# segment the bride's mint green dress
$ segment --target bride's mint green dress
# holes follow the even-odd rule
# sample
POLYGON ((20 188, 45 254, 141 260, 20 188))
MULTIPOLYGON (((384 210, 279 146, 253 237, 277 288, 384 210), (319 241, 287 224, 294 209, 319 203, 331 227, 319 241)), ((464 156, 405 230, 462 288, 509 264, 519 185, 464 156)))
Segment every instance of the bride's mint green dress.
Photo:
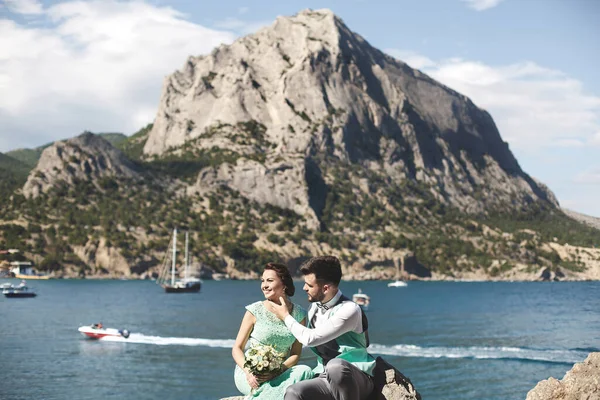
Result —
MULTIPOLYGON (((289 357, 292 345, 296 340, 284 323, 264 307, 263 301, 258 301, 245 307, 246 309, 255 316, 256 322, 247 344, 247 348, 249 348, 257 343, 275 346, 277 350, 286 354, 286 358, 289 357)), ((296 365, 269 381, 264 383, 251 393, 251 389, 247 381, 245 373, 240 367, 236 365, 234 376, 236 386, 241 393, 253 399, 257 398, 261 400, 283 400, 287 387, 302 380, 309 379, 313 377, 312 369, 305 365, 296 365)), ((307 312, 297 304, 293 304, 293 309, 291 314, 295 320, 299 322, 306 318, 307 312)))

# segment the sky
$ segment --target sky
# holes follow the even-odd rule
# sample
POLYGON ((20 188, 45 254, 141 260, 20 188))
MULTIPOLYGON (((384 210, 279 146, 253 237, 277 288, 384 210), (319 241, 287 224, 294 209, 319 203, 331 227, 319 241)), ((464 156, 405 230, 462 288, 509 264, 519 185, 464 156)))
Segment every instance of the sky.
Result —
POLYGON ((431 0, 247 1, 237 0, 203 1, 163 0, 133 1, 68 1, 0 0, 0 152, 23 148, 33 148, 55 140, 70 138, 84 131, 133 133, 153 121, 158 105, 164 77, 183 67, 188 56, 207 54, 215 47, 272 24, 277 16, 291 16, 304 9, 330 8, 351 28, 374 46, 472 99, 475 104, 489 112, 524 171, 545 184, 555 193, 562 207, 600 218, 600 47, 600 0, 431 0))

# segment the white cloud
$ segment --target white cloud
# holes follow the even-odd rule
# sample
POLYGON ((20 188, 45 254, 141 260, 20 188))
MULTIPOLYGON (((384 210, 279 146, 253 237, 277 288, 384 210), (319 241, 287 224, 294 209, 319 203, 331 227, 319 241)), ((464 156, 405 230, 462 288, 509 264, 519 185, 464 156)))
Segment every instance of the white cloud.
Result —
POLYGON ((563 148, 571 147, 572 148, 579 148, 585 146, 585 142, 581 140, 577 139, 557 139, 556 141, 551 144, 553 146, 563 148))
POLYGON ((235 34, 209 29, 185 20, 182 14, 168 7, 158 7, 147 3, 98 0, 87 2, 81 1, 62 3, 48 8, 44 17, 52 28, 43 28, 20 25, 11 20, 0 19, 0 38, 10 38, 0 42, 0 152, 20 147, 32 147, 60 137, 70 137, 84 130, 133 132, 154 119, 164 76, 183 66, 188 56, 205 54, 221 43, 233 42, 235 34))
POLYGON ((411 67, 417 69, 423 69, 423 68, 435 66, 435 62, 429 58, 412 51, 392 49, 385 49, 384 51, 389 54, 398 59, 403 61, 411 67))
POLYGON ((495 7, 504 0, 460 0, 466 3, 468 7, 474 9, 478 11, 481 11, 495 7))
POLYGON ((413 67, 421 66, 421 70, 447 86, 471 98, 475 104, 489 111, 496 123, 504 140, 508 141, 512 147, 527 150, 535 149, 541 146, 559 146, 578 147, 593 143, 600 144, 600 97, 586 93, 580 82, 559 71, 542 67, 532 62, 526 62, 497 66, 493 66, 478 62, 457 58, 435 61, 413 52, 398 50, 388 50, 389 53, 398 57, 413 67), (408 57, 403 59, 402 54, 408 57))
POLYGON ((43 13, 43 7, 40 1, 34 0, 4 0, 4 6, 11 12, 19 14, 31 15, 35 15, 43 13))
MULTIPOLYGON (((575 180, 574 178, 575 183, 587 184, 600 185, 600 167, 595 167, 597 168, 592 168, 584 171, 576 175, 575 180)), ((597 202, 597 197, 595 197, 595 201, 597 202)))

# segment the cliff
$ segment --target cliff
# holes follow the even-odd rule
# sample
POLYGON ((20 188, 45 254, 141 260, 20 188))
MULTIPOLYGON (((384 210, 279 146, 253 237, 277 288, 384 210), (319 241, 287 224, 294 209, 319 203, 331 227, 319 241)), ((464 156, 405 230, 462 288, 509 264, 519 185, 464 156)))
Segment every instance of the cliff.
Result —
POLYGON ((484 212, 490 206, 516 209, 537 201, 557 206, 556 197, 543 185, 537 183, 524 172, 500 135, 491 116, 468 99, 402 62, 384 54, 348 28, 341 19, 328 10, 305 10, 292 17, 279 17, 273 25, 214 50, 209 56, 189 57, 183 69, 166 78, 155 122, 144 148, 146 156, 158 157, 183 150, 217 148, 236 153, 236 162, 224 163, 199 175, 195 188, 201 192, 217 185, 225 185, 254 200, 291 209, 305 216, 315 226, 323 211, 326 193, 323 189, 324 169, 315 158, 316 154, 332 156, 344 165, 365 168, 378 176, 398 183, 409 180, 425 184, 438 201, 472 213, 484 212), (249 123, 257 129, 245 129, 249 123))
POLYGON ((73 139, 57 142, 44 150, 35 168, 31 171, 23 189, 23 194, 27 197, 37 197, 41 193, 66 182, 71 187, 77 180, 97 182, 101 178, 139 179, 141 177, 137 167, 131 161, 104 139, 97 135, 87 132, 73 139))

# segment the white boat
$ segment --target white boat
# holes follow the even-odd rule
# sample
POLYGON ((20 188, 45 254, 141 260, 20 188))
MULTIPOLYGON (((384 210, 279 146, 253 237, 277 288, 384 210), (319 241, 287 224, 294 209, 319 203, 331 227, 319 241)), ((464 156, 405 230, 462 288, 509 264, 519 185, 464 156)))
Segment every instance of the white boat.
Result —
POLYGON ((400 280, 396 280, 396 281, 388 283, 388 287, 406 287, 407 285, 408 284, 404 281, 400 280))
POLYGON ((186 231, 185 257, 184 274, 184 279, 176 279, 176 266, 177 250, 176 246, 177 242, 177 229, 174 229, 171 243, 172 247, 172 252, 167 252, 163 264, 160 274, 156 282, 162 286, 167 293, 182 293, 199 292, 200 290, 202 281, 200 279, 192 277, 190 273, 190 269, 188 253, 188 249, 189 243, 188 238, 188 234, 186 231))
POLYGON ((102 324, 101 323, 88 326, 82 326, 78 328, 78 331, 82 333, 85 336, 92 339, 101 339, 105 337, 119 337, 128 338, 130 334, 128 330, 124 329, 120 330, 113 328, 104 328, 102 324))
POLYGON ((26 283, 23 279, 19 285, 15 287, 15 286, 11 285, 7 288, 6 285, 3 285, 2 293, 5 297, 10 298, 30 298, 38 296, 34 291, 29 289, 26 285, 26 283))
POLYGON ((369 307, 370 303, 370 297, 367 295, 363 293, 361 289, 358 289, 358 293, 354 294, 352 298, 352 301, 359 305, 363 311, 367 311, 369 307))
POLYGON ((388 283, 387 287, 405 287, 409 285, 401 278, 404 276, 404 266, 403 262, 399 262, 398 260, 394 259, 394 264, 395 262, 397 272, 396 273, 396 280, 393 282, 388 283))

